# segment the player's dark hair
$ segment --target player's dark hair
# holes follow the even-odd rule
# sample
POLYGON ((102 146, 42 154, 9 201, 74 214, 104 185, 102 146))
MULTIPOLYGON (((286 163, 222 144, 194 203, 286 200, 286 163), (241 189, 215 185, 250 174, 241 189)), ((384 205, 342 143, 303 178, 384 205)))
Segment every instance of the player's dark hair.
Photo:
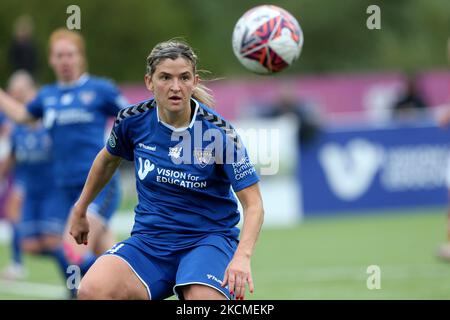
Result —
MULTIPOLYGON (((194 76, 197 72, 196 68, 197 64, 197 56, 188 44, 179 40, 170 40, 168 41, 162 42, 156 45, 148 56, 147 59, 146 71, 149 76, 152 76, 155 71, 158 64, 166 59, 170 59, 174 60, 180 57, 188 61, 192 64, 194 76)), ((213 107, 215 103, 210 89, 199 83, 193 91, 193 98, 208 106, 213 107)))

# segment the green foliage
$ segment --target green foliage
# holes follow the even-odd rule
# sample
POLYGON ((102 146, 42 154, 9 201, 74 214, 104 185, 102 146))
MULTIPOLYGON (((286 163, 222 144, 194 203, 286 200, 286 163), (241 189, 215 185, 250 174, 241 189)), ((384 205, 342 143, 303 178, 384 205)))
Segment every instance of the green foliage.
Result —
MULTIPOLYGON (((118 82, 141 82, 145 68, 145 58, 156 43, 174 37, 183 37, 196 49, 200 59, 201 68, 212 71, 214 77, 249 76, 248 72, 239 64, 232 51, 231 38, 234 25, 240 16, 247 10, 266 1, 246 0, 131 0, 125 1, 89 0, 1 0, 0 5, 0 84, 4 84, 10 72, 7 56, 7 51, 11 37, 13 20, 21 14, 30 13, 35 21, 35 36, 38 44, 41 67, 38 78, 42 82, 53 81, 53 74, 46 64, 47 39, 52 30, 65 25, 68 15, 65 8, 76 3, 81 9, 81 32, 86 37, 90 72, 113 78, 118 82)), ((305 37, 304 47, 300 60, 282 74, 289 75, 324 72, 399 70, 416 71, 447 66, 446 46, 450 28, 450 2, 446 0, 415 0, 379 1, 357 0, 338 1, 328 0, 279 0, 270 2, 288 10, 300 21, 305 37), (376 3, 381 9, 381 30, 370 30, 366 29, 367 7, 376 3)))

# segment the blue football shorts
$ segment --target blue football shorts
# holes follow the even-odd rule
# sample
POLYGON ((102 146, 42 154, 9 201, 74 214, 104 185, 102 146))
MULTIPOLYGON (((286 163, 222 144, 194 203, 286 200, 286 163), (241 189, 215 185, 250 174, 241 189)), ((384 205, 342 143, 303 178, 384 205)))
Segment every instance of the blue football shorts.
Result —
MULTIPOLYGON (((99 218, 105 226, 107 225, 116 210, 119 207, 121 195, 118 176, 115 175, 102 190, 88 207, 88 213, 93 214, 99 218)), ((83 186, 76 186, 72 187, 60 187, 55 196, 58 207, 65 215, 65 219, 67 220, 73 206, 80 196, 83 186)))
POLYGON ((228 299, 233 299, 227 287, 220 287, 225 271, 237 248, 238 241, 221 235, 212 234, 204 237, 187 248, 179 250, 162 249, 162 246, 155 247, 145 242, 138 234, 134 234, 130 238, 118 243, 105 253, 105 255, 114 255, 125 261, 147 289, 149 299, 158 300, 165 299, 175 294, 178 299, 183 299, 180 287, 193 284, 199 284, 208 286, 217 290, 228 299))
POLYGON ((66 215, 59 210, 54 194, 51 190, 46 190, 46 193, 36 194, 29 194, 25 191, 23 198, 20 222, 19 227, 20 236, 24 238, 33 238, 45 235, 62 235, 64 231, 66 222, 66 215))

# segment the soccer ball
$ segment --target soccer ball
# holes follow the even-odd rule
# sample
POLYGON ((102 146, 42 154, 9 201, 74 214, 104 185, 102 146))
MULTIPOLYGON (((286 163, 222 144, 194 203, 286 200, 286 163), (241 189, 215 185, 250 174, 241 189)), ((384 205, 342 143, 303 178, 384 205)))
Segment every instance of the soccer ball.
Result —
POLYGON ((299 57, 303 43, 303 34, 300 26, 297 20, 287 11, 279 7, 272 5, 262 5, 253 8, 246 12, 238 21, 235 26, 232 38, 232 44, 234 53, 240 62, 248 69, 253 72, 261 74, 268 74, 278 72, 291 65, 299 57))

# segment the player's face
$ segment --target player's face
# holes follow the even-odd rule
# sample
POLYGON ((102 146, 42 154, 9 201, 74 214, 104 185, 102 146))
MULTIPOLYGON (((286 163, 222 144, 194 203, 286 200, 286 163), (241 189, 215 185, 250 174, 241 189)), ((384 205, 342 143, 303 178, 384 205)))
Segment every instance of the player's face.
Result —
POLYGON ((11 96, 20 102, 25 104, 29 102, 34 97, 35 91, 33 87, 27 79, 23 78, 18 78, 8 87, 8 91, 11 96))
POLYGON ((62 38, 57 40, 52 44, 51 49, 49 60, 50 64, 53 69, 58 80, 64 82, 71 82, 76 80, 80 77, 83 72, 84 60, 76 44, 68 39, 62 38))
POLYGON ((169 59, 162 60, 156 67, 155 71, 151 77, 146 75, 145 79, 147 87, 150 91, 152 91, 158 105, 170 112, 177 112, 188 109, 190 105, 190 99, 195 88, 198 83, 198 75, 195 75, 193 71, 193 66, 191 62, 183 58, 178 58, 174 60, 167 58, 169 59))

